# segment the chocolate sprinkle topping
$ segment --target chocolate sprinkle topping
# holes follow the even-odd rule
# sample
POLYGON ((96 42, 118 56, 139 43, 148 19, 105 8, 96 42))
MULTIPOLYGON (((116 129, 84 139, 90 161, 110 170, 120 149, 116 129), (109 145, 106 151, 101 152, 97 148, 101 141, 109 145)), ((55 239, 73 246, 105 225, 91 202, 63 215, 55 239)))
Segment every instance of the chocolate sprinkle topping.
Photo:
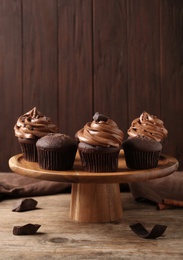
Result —
POLYGON ((98 112, 96 112, 93 117, 93 119, 97 122, 102 121, 106 122, 107 121, 109 117, 106 116, 101 114, 98 112))

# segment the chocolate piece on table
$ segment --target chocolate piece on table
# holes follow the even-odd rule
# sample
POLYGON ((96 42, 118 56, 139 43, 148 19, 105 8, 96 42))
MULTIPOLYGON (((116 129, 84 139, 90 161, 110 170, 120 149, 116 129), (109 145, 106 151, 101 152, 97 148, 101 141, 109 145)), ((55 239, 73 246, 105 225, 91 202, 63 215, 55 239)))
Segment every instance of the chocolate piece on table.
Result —
POLYGON ((137 224, 130 225, 130 227, 134 233, 135 233, 140 237, 146 239, 155 239, 161 236, 165 231, 167 227, 168 226, 162 225, 160 225, 156 224, 149 233, 141 223, 137 223, 137 224))
POLYGON ((42 225, 36 224, 29 224, 31 223, 27 224, 23 226, 14 226, 13 229, 13 234, 16 235, 31 235, 35 234, 40 227, 42 225))
POLYGON ((13 209, 12 210, 12 211, 19 212, 27 211, 35 209, 38 202, 35 200, 31 198, 27 198, 22 200, 21 201, 18 206, 17 206, 13 209))
POLYGON ((102 121, 106 122, 108 119, 108 117, 99 113, 100 112, 96 112, 93 117, 93 119, 97 122, 102 121))

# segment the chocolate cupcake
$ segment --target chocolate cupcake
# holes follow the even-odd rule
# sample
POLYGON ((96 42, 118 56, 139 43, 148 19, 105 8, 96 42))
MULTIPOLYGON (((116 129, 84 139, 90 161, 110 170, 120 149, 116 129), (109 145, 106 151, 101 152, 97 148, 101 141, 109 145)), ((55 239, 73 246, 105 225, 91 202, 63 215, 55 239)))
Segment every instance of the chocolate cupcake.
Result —
POLYGON ((148 113, 144 111, 139 117, 133 120, 130 127, 127 132, 129 138, 124 142, 122 146, 124 150, 125 155, 126 163, 129 168, 136 169, 144 169, 153 168, 157 167, 159 158, 161 153, 163 140, 167 137, 168 131, 164 126, 164 122, 155 116, 148 113))
POLYGON ((43 169, 52 170, 57 170, 61 171, 68 170, 72 169, 74 162, 77 149, 77 142, 73 139, 67 135, 58 133, 52 133, 54 134, 49 134, 39 139, 36 144, 38 156, 38 162, 39 166, 43 169))
POLYGON ((88 123, 81 129, 77 132, 75 136, 78 142, 78 149, 83 167, 85 171, 94 172, 113 172, 117 171, 118 167, 118 158, 123 138, 123 132, 120 130, 115 122, 106 116, 102 115, 97 112, 93 117, 93 121, 88 123))
POLYGON ((49 133, 54 133, 58 132, 58 127, 54 124, 52 122, 50 118, 45 116, 38 111, 36 107, 33 108, 33 109, 24 114, 18 118, 17 122, 14 127, 15 134, 18 138, 22 153, 25 160, 33 162, 37 162, 37 154, 36 143, 38 139, 48 134, 49 133))
POLYGON ((144 169, 148 169, 157 167, 160 155, 162 148, 162 144, 153 139, 146 137, 132 137, 134 138, 129 138, 124 142, 123 142, 122 146, 124 150, 124 153, 127 167, 133 169, 141 170, 144 169))

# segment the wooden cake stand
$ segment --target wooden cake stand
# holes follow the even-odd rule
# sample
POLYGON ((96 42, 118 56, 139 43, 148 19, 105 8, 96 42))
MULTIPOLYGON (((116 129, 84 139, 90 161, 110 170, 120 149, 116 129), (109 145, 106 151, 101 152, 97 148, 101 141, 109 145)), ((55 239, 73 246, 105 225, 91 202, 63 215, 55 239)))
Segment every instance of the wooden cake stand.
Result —
POLYGON ((25 161, 21 153, 10 158, 9 165, 12 171, 21 175, 38 179, 52 181, 72 183, 71 201, 70 208, 70 217, 74 220, 81 222, 110 222, 122 220, 122 205, 119 184, 120 183, 140 182, 158 178, 164 177, 172 173, 178 169, 178 161, 173 157, 166 155, 161 155, 157 168, 142 170, 131 170, 127 168, 123 150, 121 150, 119 157, 119 166, 117 172, 101 173, 92 173, 83 171, 79 155, 77 153, 72 171, 56 171, 44 170, 39 167, 38 163, 25 161))

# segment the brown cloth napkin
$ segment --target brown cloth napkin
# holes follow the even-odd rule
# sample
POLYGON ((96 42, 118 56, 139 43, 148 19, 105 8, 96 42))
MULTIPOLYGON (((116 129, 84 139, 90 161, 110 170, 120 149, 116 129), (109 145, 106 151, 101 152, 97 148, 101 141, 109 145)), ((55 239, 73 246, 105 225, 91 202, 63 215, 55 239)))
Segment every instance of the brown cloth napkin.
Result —
POLYGON ((136 200, 141 200, 146 199, 156 203, 159 209, 164 209, 172 207, 183 207, 183 172, 177 171, 170 175, 162 178, 151 180, 145 182, 131 183, 129 184, 130 190, 133 196, 136 200))
POLYGON ((40 180, 23 176, 13 173, 0 173, 0 198, 10 197, 14 198, 19 197, 28 197, 33 196, 50 195, 64 192, 69 188, 71 187, 71 184, 67 183, 56 182, 40 180))

